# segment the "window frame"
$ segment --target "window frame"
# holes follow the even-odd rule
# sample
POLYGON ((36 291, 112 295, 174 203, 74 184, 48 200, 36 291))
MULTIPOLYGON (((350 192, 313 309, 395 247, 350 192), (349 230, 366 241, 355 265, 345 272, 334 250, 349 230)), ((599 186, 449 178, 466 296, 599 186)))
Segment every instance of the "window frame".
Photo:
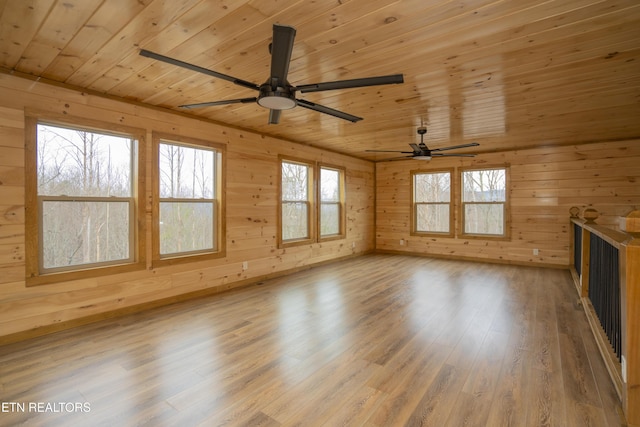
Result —
POLYGON ((317 211, 317 219, 318 241, 327 241, 344 239, 346 235, 346 205, 345 201, 346 187, 346 170, 344 167, 326 164, 322 163, 318 163, 318 168, 317 199, 318 208, 317 211), (334 171, 338 173, 339 200, 336 202, 324 202, 323 204, 321 193, 321 179, 322 169, 334 171), (338 219, 338 233, 325 235, 322 235, 321 223, 322 205, 325 204, 337 205, 339 210, 338 219))
POLYGON ((454 192, 457 184, 453 168, 442 168, 440 169, 427 170, 423 169, 410 171, 411 199, 411 224, 410 235, 419 236, 450 237, 454 237, 455 233, 455 213, 454 192), (415 197, 416 192, 415 179, 416 175, 431 174, 442 174, 448 172, 450 184, 449 202, 416 202, 415 197), (417 230, 417 212, 419 204, 432 205, 449 205, 449 231, 445 232, 431 231, 425 231, 417 230))
POLYGON ((347 234, 346 227, 346 168, 341 166, 282 155, 278 155, 278 181, 277 246, 279 249, 290 247, 336 240, 345 239, 347 234), (282 199, 282 163, 288 163, 299 164, 307 166, 310 175, 307 180, 308 190, 307 194, 308 198, 306 202, 308 207, 308 223, 309 237, 302 239, 283 240, 282 236, 283 232, 282 213, 283 200, 282 199), (325 236, 320 235, 321 231, 320 224, 321 218, 321 214, 320 210, 322 206, 320 193, 321 189, 320 174, 322 168, 337 171, 339 172, 340 188, 340 196, 339 233, 325 236))
POLYGON ((32 112, 25 115, 25 268, 25 278, 26 286, 34 286, 94 277, 110 274, 141 270, 146 268, 146 256, 144 191, 146 132, 142 129, 83 118, 49 113, 36 113, 32 112), (129 138, 136 141, 131 158, 132 168, 130 197, 51 196, 39 196, 37 168, 38 160, 38 143, 37 130, 39 124, 129 138), (43 202, 50 201, 92 201, 117 202, 126 201, 129 205, 129 259, 119 260, 63 267, 43 268, 43 248, 41 242, 43 227, 43 202))
POLYGON ((152 268, 221 258, 226 256, 226 229, 225 196, 226 187, 225 178, 226 145, 204 140, 160 132, 152 132, 152 202, 151 210, 152 232, 151 240, 152 262, 152 268), (162 143, 197 149, 209 150, 214 152, 215 169, 214 186, 214 199, 166 198, 160 198, 160 147, 162 143), (205 201, 211 201, 213 208, 213 221, 214 247, 211 251, 207 249, 166 254, 160 254, 160 203, 167 200, 178 203, 184 202, 189 203, 201 203, 205 201))
POLYGON ((510 191, 510 178, 509 173, 510 169, 510 165, 506 164, 497 165, 477 167, 472 166, 459 168, 458 174, 459 186, 459 204, 460 208, 459 223, 459 235, 461 238, 472 239, 497 240, 510 240, 510 199, 509 195, 510 191), (464 173, 469 172, 487 170, 500 170, 504 170, 505 178, 504 201, 498 202, 464 202, 464 173), (503 205, 503 234, 465 233, 465 227, 466 220, 465 215, 465 207, 467 204, 472 205, 503 205))
POLYGON ((278 235, 277 243, 279 248, 303 245, 315 242, 316 224, 312 219, 315 218, 315 198, 316 190, 315 179, 316 174, 315 171, 316 163, 311 161, 289 157, 279 156, 278 161, 278 235), (307 207, 307 232, 308 236, 306 238, 290 239, 285 240, 283 237, 283 222, 282 218, 283 210, 283 205, 282 182, 282 167, 283 163, 288 163, 302 165, 307 167, 308 174, 307 179, 307 201, 285 201, 291 203, 306 203, 307 207))

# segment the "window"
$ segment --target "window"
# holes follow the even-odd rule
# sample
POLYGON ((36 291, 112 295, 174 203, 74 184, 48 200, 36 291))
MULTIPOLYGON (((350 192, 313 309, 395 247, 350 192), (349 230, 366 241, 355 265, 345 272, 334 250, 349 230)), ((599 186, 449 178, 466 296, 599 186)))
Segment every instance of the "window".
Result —
POLYGON ((475 235, 507 237, 507 214, 506 210, 507 202, 507 168, 497 168, 495 169, 486 169, 466 170, 462 171, 462 228, 464 234, 475 235))
POLYGON ((334 239, 345 238, 345 172, 342 168, 298 160, 281 159, 280 176, 280 231, 279 246, 293 245, 334 239))
POLYGON ((451 206, 451 171, 433 172, 421 172, 412 172, 413 216, 412 231, 417 234, 430 233, 453 235, 452 222, 453 210, 451 206))
POLYGON ((344 208, 343 204, 344 184, 344 171, 338 168, 324 167, 320 167, 320 184, 319 188, 320 210, 319 216, 320 220, 320 238, 341 237, 344 233, 344 208))
POLYGON ((143 265, 137 237, 144 229, 137 226, 140 215, 138 187, 137 181, 141 166, 138 154, 139 133, 135 129, 128 133, 123 130, 99 130, 92 125, 87 127, 43 121, 28 117, 27 126, 30 131, 27 144, 27 161, 30 166, 26 168, 27 208, 27 229, 35 231, 27 235, 27 281, 29 285, 96 275, 95 269, 116 266, 118 271, 139 268, 143 265))
POLYGON ((222 256, 222 216, 220 207, 222 158, 221 149, 202 141, 187 139, 175 136, 154 134, 154 154, 157 158, 157 169, 154 173, 154 191, 156 195, 153 206, 154 238, 154 266, 163 264, 162 260, 167 260, 169 264, 177 262, 192 261, 196 257, 222 256))
POLYGON ((303 163, 288 161, 281 161, 281 242, 307 240, 311 238, 311 223, 310 219, 311 205, 310 197, 312 193, 312 165, 303 163))

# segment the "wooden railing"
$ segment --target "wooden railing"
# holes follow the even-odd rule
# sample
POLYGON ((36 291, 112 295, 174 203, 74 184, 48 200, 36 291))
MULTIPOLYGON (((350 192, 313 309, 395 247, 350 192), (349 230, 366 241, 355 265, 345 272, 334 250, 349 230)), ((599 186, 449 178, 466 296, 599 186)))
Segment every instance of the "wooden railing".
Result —
POLYGON ((572 236, 571 241, 573 264, 570 269, 593 333, 612 380, 621 400, 629 426, 640 426, 640 211, 635 211, 620 220, 620 231, 598 225, 595 221, 599 215, 594 209, 587 209, 582 212, 582 218, 577 218, 575 208, 572 208, 572 236))

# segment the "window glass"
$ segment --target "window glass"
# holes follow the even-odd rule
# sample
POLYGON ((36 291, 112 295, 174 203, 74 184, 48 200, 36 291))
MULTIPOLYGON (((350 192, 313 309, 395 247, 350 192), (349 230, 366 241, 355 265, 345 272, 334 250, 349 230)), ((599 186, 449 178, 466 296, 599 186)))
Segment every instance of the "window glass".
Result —
POLYGON ((464 227, 464 233, 487 235, 505 235, 506 182, 506 168, 488 169, 464 171, 462 175, 462 196, 464 227))
POLYGON ((414 231, 419 232, 450 233, 451 172, 438 172, 436 173, 415 173, 413 185, 414 187, 414 231))
POLYGON ((326 168, 320 168, 320 236, 327 236, 336 235, 340 234, 341 210, 341 174, 339 170, 326 168))
POLYGON ((215 220, 216 210, 216 151, 212 149, 191 147, 169 142, 160 142, 159 147, 159 192, 160 196, 158 213, 159 229, 159 246, 160 256, 172 256, 186 253, 207 252, 216 250, 215 220))
POLYGON ((66 200, 62 201, 44 200, 42 204, 42 265, 44 269, 53 269, 62 267, 79 266, 86 264, 95 264, 128 259, 131 251, 129 235, 130 229, 130 206, 128 202, 76 201, 66 200))
POLYGON ((135 141, 125 137, 103 134, 92 131, 39 124, 37 128, 37 151, 38 195, 54 196, 59 195, 73 196, 120 197, 130 197, 132 193, 132 158, 135 141))
POLYGON ((195 148, 168 143, 161 143, 159 160, 160 164, 160 197, 168 198, 215 199, 215 151, 210 149, 195 148))
POLYGON ((287 162, 282 162, 281 167, 281 191, 282 207, 281 205, 282 216, 281 220, 282 228, 282 241, 293 240, 306 239, 310 238, 309 227, 309 165, 287 162))

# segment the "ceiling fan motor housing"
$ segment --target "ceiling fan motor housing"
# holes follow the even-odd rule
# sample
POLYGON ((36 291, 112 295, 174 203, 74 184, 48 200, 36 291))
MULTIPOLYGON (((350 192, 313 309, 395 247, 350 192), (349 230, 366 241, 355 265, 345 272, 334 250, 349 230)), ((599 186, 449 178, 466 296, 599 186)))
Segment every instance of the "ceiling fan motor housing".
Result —
POLYGON ((265 83, 258 88, 260 93, 257 100, 258 104, 265 108, 279 110, 284 110, 293 108, 297 105, 294 92, 290 90, 290 87, 277 87, 274 89, 270 83, 265 83))

